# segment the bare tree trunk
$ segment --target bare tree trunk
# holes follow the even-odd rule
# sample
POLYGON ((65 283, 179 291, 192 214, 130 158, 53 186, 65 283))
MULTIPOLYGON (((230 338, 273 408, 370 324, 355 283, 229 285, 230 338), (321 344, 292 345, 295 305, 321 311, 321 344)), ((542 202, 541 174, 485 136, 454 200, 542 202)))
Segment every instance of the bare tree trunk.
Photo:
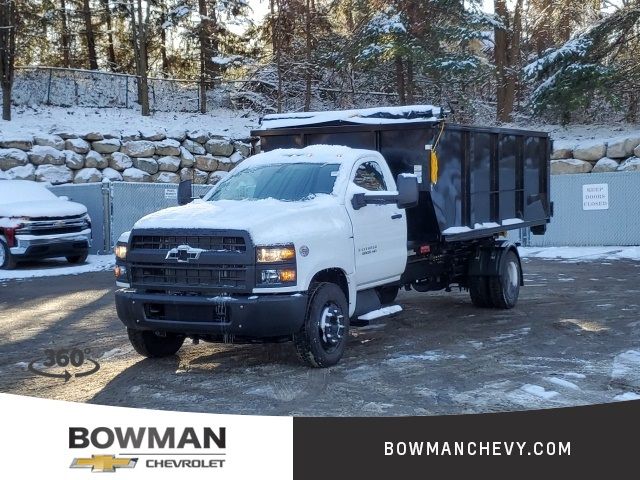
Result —
POLYGON ((199 91, 200 99, 200 112, 204 114, 207 110, 206 85, 206 76, 207 72, 206 70, 207 44, 208 42, 206 24, 205 18, 207 17, 207 6, 205 0, 198 0, 200 20, 199 30, 200 52, 200 87, 199 91))
POLYGON ((281 36, 281 20, 282 10, 280 0, 276 0, 278 9, 275 26, 273 33, 275 41, 276 49, 277 76, 278 80, 277 93, 277 113, 282 113, 283 82, 282 79, 282 67, 281 36))
POLYGON ((147 30, 150 13, 150 3, 146 2, 146 14, 143 22, 142 11, 142 0, 138 0, 138 25, 140 33, 139 37, 140 41, 140 62, 141 68, 140 77, 142 98, 141 99, 141 112, 143 116, 150 116, 148 80, 148 67, 147 63, 148 59, 147 44, 147 30))
MULTIPOLYGON (((537 18, 536 26, 532 33, 532 40, 537 52, 538 56, 542 54, 547 49, 551 47, 553 42, 551 21, 554 16, 554 8, 552 0, 541 0, 539 3, 539 10, 537 13, 539 18, 537 18)), ((560 31, 561 35, 564 32, 560 31)))
POLYGON ((507 83, 507 71, 509 67, 508 57, 509 41, 508 37, 509 21, 509 14, 505 0, 494 0, 494 11, 499 20, 504 24, 505 28, 497 27, 494 30, 495 45, 494 48, 494 58, 496 66, 496 80, 497 120, 505 122, 509 121, 511 112, 508 106, 507 83))
POLYGON ((70 33, 68 27, 68 23, 66 5, 66 0, 60 0, 61 28, 61 45, 63 60, 63 65, 66 69, 71 67, 70 54, 70 33))
POLYGON ((402 58, 400 56, 396 56, 395 60, 396 82, 397 87, 398 99, 400 105, 406 105, 405 82, 404 67, 402 58))
POLYGON ((142 0, 137 0, 137 10, 133 0, 129 0, 130 13, 132 30, 132 36, 138 84, 138 96, 141 107, 141 112, 143 116, 150 116, 148 83, 147 60, 147 41, 146 36, 147 24, 149 17, 150 5, 147 1, 146 8, 146 13, 144 21, 142 14, 142 0))
POLYGON ((306 0, 305 11, 305 26, 306 48, 305 82, 305 88, 304 111, 309 111, 311 102, 312 73, 311 71, 312 49, 312 34, 311 30, 312 18, 312 14, 310 0, 306 0))
POLYGON ((167 17, 166 12, 166 5, 162 2, 161 7, 160 28, 161 42, 160 47, 162 63, 162 72, 165 77, 169 77, 169 62, 167 54, 167 39, 166 30, 163 26, 166 21, 167 17))
POLYGON ((15 46, 17 19, 15 0, 0 0, 0 80, 3 97, 2 114, 2 120, 11 121, 11 98, 14 72, 15 46))
POLYGON ((83 14, 85 25, 85 34, 87 46, 87 51, 89 63, 89 68, 92 70, 97 70, 98 68, 96 49, 95 39, 92 22, 91 10, 89 0, 83 0, 83 14))
POLYGON ((112 18, 109 0, 102 0, 104 10, 105 14, 105 19, 107 30, 107 51, 109 66, 110 70, 114 72, 118 70, 117 66, 117 62, 115 52, 112 18))
POLYGON ((414 104, 415 100, 414 94, 415 90, 413 60, 407 60, 407 101, 409 105, 414 104))

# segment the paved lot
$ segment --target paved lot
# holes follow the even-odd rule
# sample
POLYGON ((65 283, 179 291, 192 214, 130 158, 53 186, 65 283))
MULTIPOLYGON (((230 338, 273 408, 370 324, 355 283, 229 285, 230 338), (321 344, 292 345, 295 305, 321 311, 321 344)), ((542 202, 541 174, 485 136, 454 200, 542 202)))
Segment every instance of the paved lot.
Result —
MULTIPOLYGON (((424 294, 402 293, 399 300, 405 311, 370 326, 353 330, 346 356, 338 367, 314 371, 298 365, 290 344, 243 346, 187 343, 175 358, 148 361, 134 354, 114 310, 113 281, 110 272, 17 281, 0 281, 0 391, 42 397, 113 405, 221 413, 277 415, 417 415, 515 410, 608 402, 614 399, 640 397, 640 262, 627 261, 571 263, 531 259, 524 264, 526 282, 517 307, 509 312, 473 308, 466 292, 424 294), (43 358, 44 348, 87 347, 102 367, 96 374, 64 380, 35 375, 26 368, 30 361, 43 358)), ((70 372, 74 373, 91 368, 86 365, 70 372)))

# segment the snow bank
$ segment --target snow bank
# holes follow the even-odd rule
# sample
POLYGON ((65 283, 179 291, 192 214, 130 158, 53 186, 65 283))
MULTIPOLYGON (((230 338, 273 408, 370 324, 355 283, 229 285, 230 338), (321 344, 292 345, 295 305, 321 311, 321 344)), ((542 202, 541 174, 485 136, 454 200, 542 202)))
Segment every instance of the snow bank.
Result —
POLYGON ((582 261, 609 260, 640 260, 640 247, 636 246, 612 246, 608 247, 546 247, 542 248, 538 247, 519 247, 519 252, 522 257, 547 259, 556 259, 582 261))
POLYGON ((11 280, 20 280, 34 278, 73 275, 90 272, 104 271, 113 268, 116 258, 112 255, 90 255, 84 265, 70 265, 63 259, 54 259, 19 265, 17 269, 13 270, 0 270, 0 281, 11 280))
POLYGON ((15 107, 12 112, 12 121, 8 122, 0 120, 1 137, 27 136, 37 134, 59 132, 63 130, 86 133, 90 124, 92 130, 102 132, 120 132, 131 130, 137 132, 141 130, 154 131, 176 128, 187 130, 203 129, 213 134, 237 138, 246 138, 250 130, 258 126, 258 115, 248 111, 238 111, 220 108, 212 109, 206 113, 156 112, 145 118, 136 110, 113 108, 97 108, 74 107, 70 108, 38 106, 37 110, 27 107, 15 107))

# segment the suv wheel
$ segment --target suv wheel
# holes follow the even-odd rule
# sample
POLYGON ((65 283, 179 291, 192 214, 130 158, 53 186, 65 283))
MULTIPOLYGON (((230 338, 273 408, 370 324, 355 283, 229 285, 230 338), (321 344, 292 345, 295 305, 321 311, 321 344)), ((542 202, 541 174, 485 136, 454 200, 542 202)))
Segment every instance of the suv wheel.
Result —
POLYGON ((9 270, 15 268, 17 264, 15 257, 11 253, 8 246, 4 241, 0 240, 0 269, 5 269, 9 270))
POLYGON ((309 366, 319 368, 332 366, 338 363, 342 356, 348 340, 349 326, 349 314, 347 300, 342 290, 335 284, 326 282, 313 285, 310 289, 311 293, 304 325, 301 331, 294 335, 294 342, 299 359, 309 366))
POLYGON ((152 331, 144 331, 127 328, 128 337, 136 352, 143 356, 151 358, 167 357, 175 354, 181 347, 185 339, 185 336, 167 333, 165 337, 157 335, 152 331))
POLYGON ((66 257, 67 262, 71 263, 72 264, 80 264, 85 263, 88 257, 88 252, 79 255, 67 256, 66 257))

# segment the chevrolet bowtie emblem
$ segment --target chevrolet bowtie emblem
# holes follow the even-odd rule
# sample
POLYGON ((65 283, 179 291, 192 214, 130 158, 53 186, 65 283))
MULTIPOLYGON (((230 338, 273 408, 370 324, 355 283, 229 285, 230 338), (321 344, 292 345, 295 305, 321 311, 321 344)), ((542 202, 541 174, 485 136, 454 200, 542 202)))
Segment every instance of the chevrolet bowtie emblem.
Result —
POLYGON ((172 249, 168 251, 165 259, 172 259, 176 260, 181 263, 186 263, 192 260, 197 260, 202 252, 206 250, 197 248, 193 248, 187 245, 181 245, 172 249))
POLYGON ((92 458, 75 458, 70 467, 73 468, 91 468, 92 472, 115 472, 115 468, 134 468, 137 462, 137 458, 117 458, 113 455, 92 455, 92 458))

